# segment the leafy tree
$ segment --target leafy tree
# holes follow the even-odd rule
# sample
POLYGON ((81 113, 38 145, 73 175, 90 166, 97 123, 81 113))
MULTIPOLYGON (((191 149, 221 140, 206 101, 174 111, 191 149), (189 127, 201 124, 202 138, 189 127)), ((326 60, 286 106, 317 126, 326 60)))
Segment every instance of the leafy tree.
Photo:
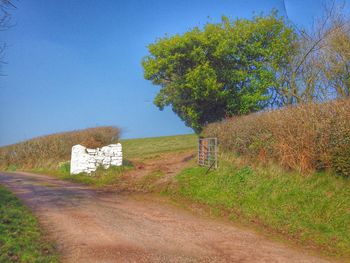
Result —
POLYGON ((274 13, 267 16, 258 16, 250 20, 245 19, 233 20, 223 17, 221 23, 207 23, 202 29, 196 27, 182 35, 166 36, 149 45, 148 49, 150 54, 143 59, 144 77, 155 85, 160 86, 160 90, 153 102, 162 110, 166 106, 171 105, 173 110, 186 124, 194 129, 197 133, 201 131, 202 127, 208 123, 220 120, 228 116, 248 113, 260 110, 268 105, 273 90, 277 88, 280 69, 285 68, 293 40, 295 36, 293 29, 286 25, 283 20, 274 13))

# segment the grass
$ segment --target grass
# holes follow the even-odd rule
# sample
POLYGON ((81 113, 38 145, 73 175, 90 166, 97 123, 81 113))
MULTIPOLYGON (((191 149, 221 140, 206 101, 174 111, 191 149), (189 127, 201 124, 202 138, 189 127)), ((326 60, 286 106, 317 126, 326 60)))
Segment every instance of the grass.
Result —
POLYGON ((206 205, 236 221, 255 225, 260 229, 264 229, 274 233, 284 238, 292 239, 298 243, 308 247, 315 247, 329 255, 350 258, 350 181, 346 179, 325 173, 315 173, 306 177, 295 172, 286 172, 274 166, 253 168, 248 166, 235 165, 234 157, 225 157, 222 161, 218 170, 210 172, 206 175, 206 168, 194 167, 185 170, 176 177, 177 185, 166 190, 173 196, 183 198, 206 205))
POLYGON ((124 165, 119 167, 115 166, 111 166, 109 169, 98 168, 93 174, 89 174, 83 173, 75 175, 70 175, 69 167, 69 163, 64 163, 59 169, 55 169, 39 168, 28 170, 30 172, 41 174, 52 175, 60 179, 88 185, 93 186, 99 187, 103 187, 109 185, 113 185, 118 183, 125 172, 133 168, 131 164, 124 165))
POLYGON ((23 262, 27 263, 36 262, 58 262, 58 257, 54 250, 53 246, 45 240, 44 236, 39 227, 37 220, 27 208, 23 206, 19 200, 3 186, 0 186, 0 262, 6 263, 7 262, 23 262))
POLYGON ((124 158, 129 159, 138 158, 150 158, 154 157, 159 154, 171 152, 178 152, 187 150, 196 149, 197 143, 197 136, 193 134, 189 134, 187 135, 165 136, 148 138, 130 139, 122 140, 123 152, 124 158))
POLYGON ((164 172, 160 170, 155 170, 149 174, 145 175, 141 180, 137 182, 135 188, 139 190, 140 191, 153 192, 157 192, 157 187, 153 184, 157 182, 157 181, 165 176, 164 172))

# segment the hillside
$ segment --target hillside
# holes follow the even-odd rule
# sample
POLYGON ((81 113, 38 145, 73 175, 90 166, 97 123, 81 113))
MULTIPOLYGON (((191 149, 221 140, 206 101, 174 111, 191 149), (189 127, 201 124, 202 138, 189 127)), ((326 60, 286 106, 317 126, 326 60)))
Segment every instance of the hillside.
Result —
POLYGON ((151 157, 160 154, 189 150, 196 149, 197 143, 197 136, 193 134, 186 135, 166 136, 158 137, 140 138, 134 139, 130 139, 120 140, 123 146, 123 150, 124 158, 128 159, 133 158, 142 158, 151 157))

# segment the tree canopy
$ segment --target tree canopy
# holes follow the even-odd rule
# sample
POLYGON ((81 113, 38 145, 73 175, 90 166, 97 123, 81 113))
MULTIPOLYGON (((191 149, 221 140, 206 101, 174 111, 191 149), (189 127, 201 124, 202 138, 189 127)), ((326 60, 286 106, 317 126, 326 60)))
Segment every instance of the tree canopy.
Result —
POLYGON ((196 132, 200 132, 203 126, 208 123, 220 120, 228 116, 243 114, 260 110, 268 104, 274 89, 278 88, 279 82, 279 73, 287 64, 295 37, 293 29, 274 13, 267 16, 257 16, 250 20, 244 19, 232 20, 223 16, 221 23, 208 23, 202 28, 195 27, 187 33, 163 37, 148 46, 149 54, 143 59, 144 77, 161 88, 153 102, 162 110, 166 106, 171 106, 174 112, 184 121, 186 125, 192 127, 196 132))

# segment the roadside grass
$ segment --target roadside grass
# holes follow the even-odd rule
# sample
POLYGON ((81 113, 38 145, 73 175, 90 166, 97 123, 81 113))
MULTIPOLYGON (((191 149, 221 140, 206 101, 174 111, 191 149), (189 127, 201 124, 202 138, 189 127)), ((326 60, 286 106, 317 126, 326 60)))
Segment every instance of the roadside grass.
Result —
POLYGON ((312 174, 307 176, 294 172, 287 172, 275 166, 257 167, 243 166, 237 162, 236 156, 222 156, 219 168, 206 174, 207 168, 195 167, 186 169, 176 177, 177 184, 169 187, 165 192, 178 200, 184 199, 206 205, 218 214, 223 214, 231 220, 245 224, 256 225, 258 229, 268 230, 266 232, 273 233, 285 239, 290 239, 306 247, 316 248, 325 252, 325 254, 350 259, 350 181, 325 172, 312 174))
POLYGON ((94 173, 90 174, 83 173, 75 175, 71 175, 69 169, 69 162, 67 167, 65 164, 63 170, 62 167, 56 170, 43 168, 39 168, 28 170, 26 171, 29 172, 41 174, 51 175, 63 180, 67 180, 73 182, 80 183, 88 185, 98 187, 102 187, 117 184, 120 180, 124 173, 129 170, 133 169, 132 165, 128 164, 123 166, 112 166, 108 169, 98 168, 94 173))
POLYGON ((193 134, 189 134, 185 135, 168 136, 145 138, 131 139, 121 140, 123 148, 123 158, 130 159, 135 159, 133 158, 142 159, 153 158, 160 154, 172 152, 179 152, 194 149, 196 149, 197 143, 197 136, 193 134))
POLYGON ((38 223, 36 219, 29 210, 29 209, 22 205, 20 201, 9 191, 4 187, 0 185, 0 262, 6 263, 7 262, 21 262, 25 263, 38 262, 58 262, 58 256, 55 251, 53 246, 45 238, 39 227, 38 223))

